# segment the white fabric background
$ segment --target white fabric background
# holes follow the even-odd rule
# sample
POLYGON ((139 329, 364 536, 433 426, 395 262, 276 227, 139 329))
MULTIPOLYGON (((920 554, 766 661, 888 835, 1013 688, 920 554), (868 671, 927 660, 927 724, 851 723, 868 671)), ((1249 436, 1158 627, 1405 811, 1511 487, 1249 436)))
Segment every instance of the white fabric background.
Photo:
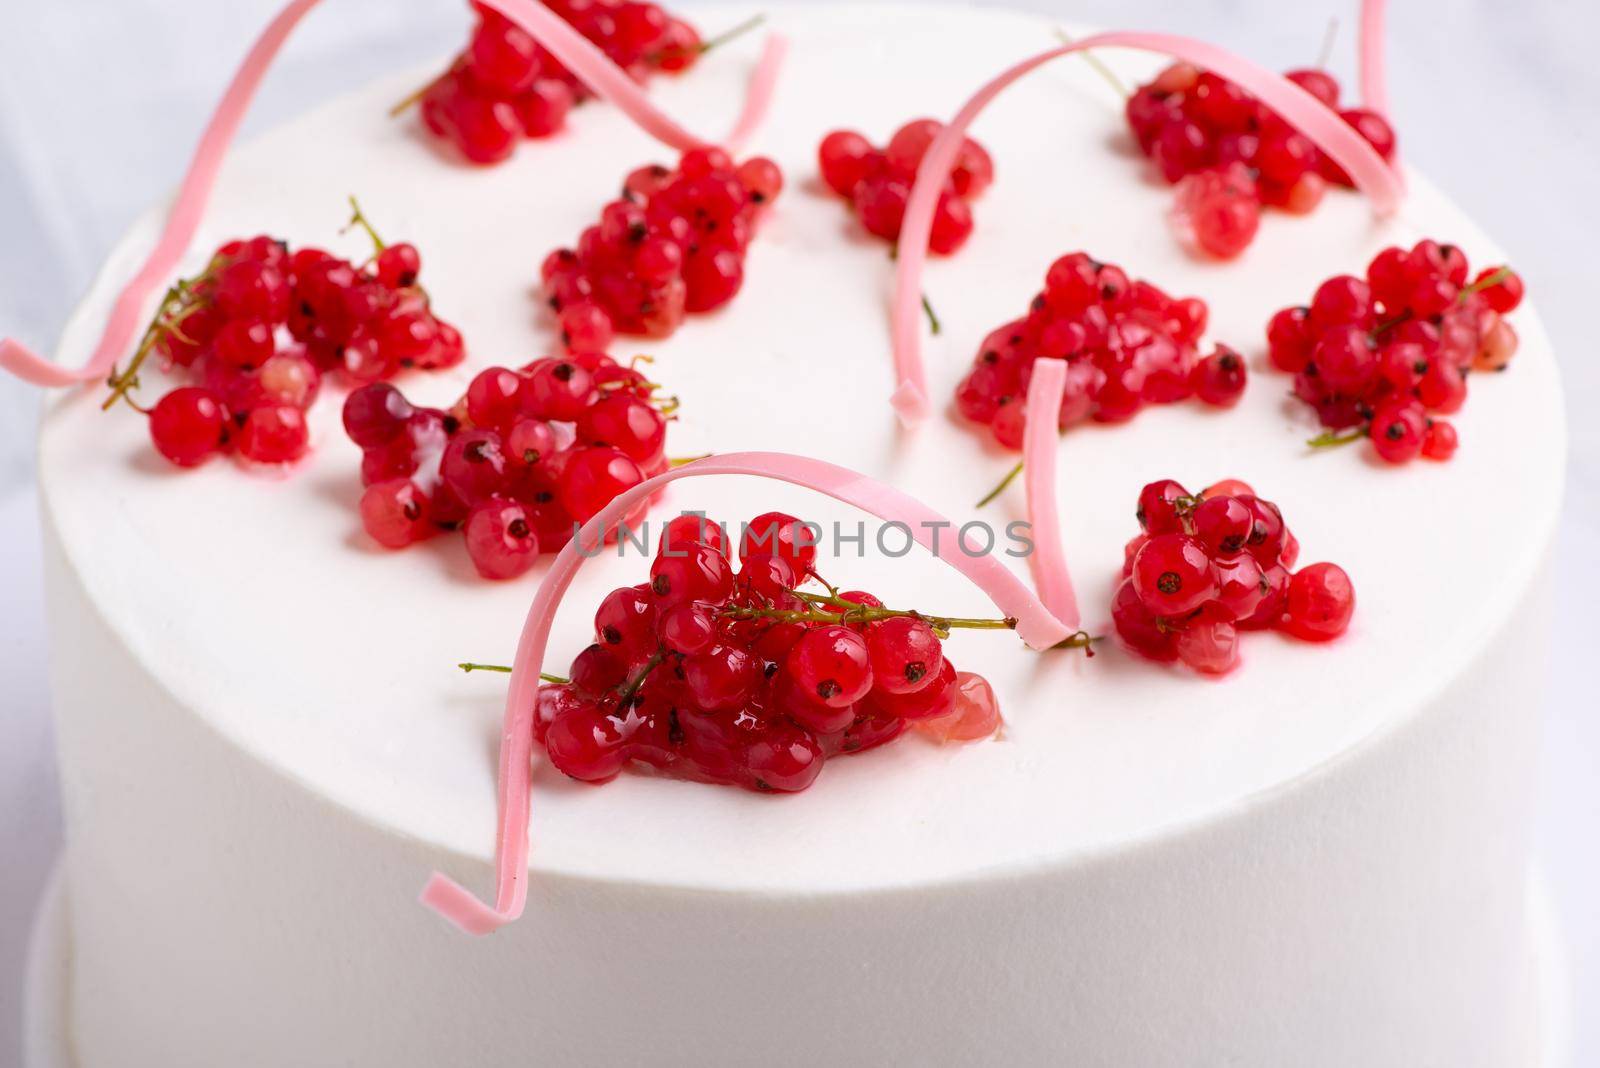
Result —
MULTIPOLYGON (((1593 608, 1600 592, 1600 429, 1586 406, 1600 397, 1593 324, 1597 284, 1594 184, 1600 165, 1595 107, 1600 85, 1592 50, 1600 25, 1600 6, 1589 0, 1461 0, 1430 4, 1401 1, 1391 15, 1392 88, 1398 126, 1408 159, 1445 187, 1507 247, 1536 295, 1563 361, 1572 436, 1568 507, 1561 535, 1560 596, 1554 696, 1544 711, 1548 727, 1539 837, 1542 864, 1550 874, 1577 989, 1577 1064, 1600 1064, 1600 1018, 1582 1008, 1600 1003, 1600 865, 1594 845, 1600 818, 1600 703, 1584 666, 1597 633, 1593 608)), ((250 39, 280 0, 59 0, 33 5, 0 3, 0 330, 46 349, 103 255, 134 215, 175 183, 203 120, 250 39)), ((16 1057, 21 961, 31 914, 60 833, 43 663, 42 604, 31 462, 37 399, 30 389, 0 378, 0 1064, 16 1057)), ((467 17, 461 0, 335 0, 308 20, 274 72, 249 124, 256 129, 397 66, 451 50, 463 40, 467 17)), ((1329 17, 1344 20, 1333 68, 1352 75, 1354 0, 1010 0, 1082 23, 1186 32, 1212 38, 1279 69, 1314 62, 1329 17)))

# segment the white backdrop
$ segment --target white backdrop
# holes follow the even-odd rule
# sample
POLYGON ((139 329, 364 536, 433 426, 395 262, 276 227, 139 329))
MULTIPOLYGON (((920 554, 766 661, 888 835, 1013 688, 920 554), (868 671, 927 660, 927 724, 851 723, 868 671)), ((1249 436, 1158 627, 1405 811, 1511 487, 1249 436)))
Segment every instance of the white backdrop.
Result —
MULTIPOLYGON (((1430 3, 1400 1, 1391 15, 1392 92, 1407 159, 1443 185, 1505 245, 1538 300, 1563 362, 1572 437, 1568 506, 1562 532, 1554 698, 1544 710, 1548 727, 1539 838, 1541 861, 1551 877, 1577 991, 1577 1064, 1600 1064, 1600 1015, 1581 1010, 1600 1003, 1600 870, 1595 843, 1600 814, 1600 705, 1584 665, 1599 631, 1593 606, 1600 594, 1600 424, 1586 408, 1600 396, 1592 317, 1597 287, 1594 183, 1600 168, 1600 124, 1594 119, 1600 79, 1591 49, 1600 27, 1600 7, 1591 0, 1458 0, 1430 3)), ((9 0, 0 9, 0 331, 46 349, 100 260, 132 217, 175 183, 204 118, 249 40, 281 0, 57 0, 32 6, 9 0)), ((20 971, 29 920, 60 834, 43 669, 42 608, 31 457, 37 399, 30 390, 0 378, 0 1065, 15 1059, 20 971)), ((270 80, 249 125, 258 128, 395 67, 449 51, 461 43, 468 20, 462 0, 335 0, 307 21, 270 80)), ((1186 32, 1216 40, 1277 68, 1314 62, 1329 18, 1343 20, 1333 69, 1351 74, 1355 0, 1009 0, 1080 23, 1186 32)))

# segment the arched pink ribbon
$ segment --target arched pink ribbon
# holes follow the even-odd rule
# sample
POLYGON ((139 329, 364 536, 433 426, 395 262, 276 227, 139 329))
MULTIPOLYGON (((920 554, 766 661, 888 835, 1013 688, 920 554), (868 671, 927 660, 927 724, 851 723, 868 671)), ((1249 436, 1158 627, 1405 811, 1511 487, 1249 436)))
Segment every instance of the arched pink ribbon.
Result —
POLYGON ((1350 174, 1355 185, 1370 198, 1377 213, 1384 216, 1395 211, 1404 192, 1397 171, 1388 165, 1370 144, 1333 111, 1299 86, 1277 74, 1215 46, 1182 36, 1119 31, 1099 34, 1048 50, 1008 69, 980 88, 931 144, 922 163, 909 200, 900 239, 896 290, 892 311, 892 339, 897 385, 890 401, 906 426, 923 422, 930 413, 920 327, 923 273, 935 207, 968 128, 987 105, 1014 82, 1053 59, 1094 48, 1124 47, 1165 54, 1216 72, 1245 88, 1300 131, 1350 174))
MULTIPOLYGON (((159 240, 136 275, 121 289, 94 352, 80 369, 67 369, 50 362, 13 339, 0 339, 0 366, 28 382, 47 387, 67 386, 104 379, 142 326, 147 298, 170 280, 198 229, 223 159, 263 79, 294 28, 322 0, 292 0, 271 22, 251 48, 216 109, 193 156, 159 240)), ((653 137, 680 152, 706 143, 654 106, 634 80, 572 26, 535 0, 484 0, 530 34, 599 96, 623 111, 653 137)), ((741 147, 765 116, 787 46, 782 38, 770 36, 751 82, 741 114, 725 144, 732 150, 741 147)))
POLYGON ((1361 6, 1358 54, 1361 99, 1365 107, 1388 119, 1389 113, 1385 57, 1385 0, 1364 0, 1361 6))
POLYGON ((1051 613, 1075 630, 1080 624, 1078 605, 1064 552, 1056 487, 1056 462, 1060 438, 1059 416, 1067 375, 1065 360, 1042 358, 1034 362, 1026 400, 1026 424, 1024 434, 1024 484, 1028 519, 1034 544, 1028 560, 1038 594, 1051 613))
POLYGON ((1002 562, 991 554, 970 555, 959 547, 945 554, 937 550, 938 533, 956 529, 945 517, 900 490, 843 467, 815 459, 783 453, 751 452, 715 456, 663 473, 619 495, 581 529, 577 536, 555 557, 533 600, 519 642, 507 695, 500 751, 497 845, 497 887, 494 905, 485 904, 451 878, 435 871, 422 892, 420 900, 469 934, 487 934, 519 917, 526 903, 530 770, 537 689, 556 609, 586 557, 582 547, 600 545, 604 534, 641 501, 678 479, 718 475, 758 476, 812 489, 891 522, 904 523, 918 542, 975 583, 1005 615, 1017 619, 1017 635, 1033 649, 1048 649, 1077 629, 1057 617, 1002 562))

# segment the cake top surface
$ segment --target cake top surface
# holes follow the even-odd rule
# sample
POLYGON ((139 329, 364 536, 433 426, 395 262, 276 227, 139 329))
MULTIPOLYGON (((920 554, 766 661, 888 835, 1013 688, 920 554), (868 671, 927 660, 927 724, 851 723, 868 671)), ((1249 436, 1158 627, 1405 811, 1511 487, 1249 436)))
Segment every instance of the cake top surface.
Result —
MULTIPOLYGON (((532 867, 546 874, 723 889, 820 892, 975 877, 981 873, 1064 863, 1235 810, 1396 726, 1478 654, 1537 566, 1559 505, 1564 436, 1556 368, 1533 307, 1516 313, 1524 344, 1510 373, 1476 384, 1453 462, 1385 469, 1361 450, 1311 455, 1314 420, 1262 358, 1265 321, 1338 271, 1359 271, 1379 248, 1431 236, 1463 245, 1475 265, 1504 258, 1470 221, 1416 174, 1400 215, 1380 224, 1357 194, 1335 191, 1307 218, 1270 212, 1252 249, 1229 266, 1200 262, 1179 249, 1164 221, 1171 199, 1127 142, 1119 98, 1086 63, 1064 58, 1019 84, 986 112, 975 130, 996 157, 997 184, 976 206, 977 232, 959 256, 930 265, 924 282, 945 326, 926 346, 936 417, 909 435, 891 417, 888 317, 893 265, 815 178, 817 141, 842 124, 880 138, 914 115, 948 116, 990 73, 1056 42, 1052 23, 1002 12, 870 4, 775 8, 771 20, 794 47, 769 120, 751 147, 782 165, 791 186, 750 251, 746 289, 728 310, 689 321, 667 342, 619 343, 613 354, 650 353, 652 375, 683 401, 668 447, 674 456, 756 449, 812 454, 894 483, 960 522, 1022 520, 1020 491, 973 509, 1015 458, 942 411, 982 336, 1022 312, 1054 257, 1079 248, 1211 308, 1209 337, 1245 351, 1256 375, 1238 408, 1154 407, 1128 425, 1077 427, 1061 443, 1059 481, 1068 557, 1091 630, 1109 634, 1109 604, 1140 485, 1167 476, 1195 487, 1237 476, 1280 505, 1308 561, 1335 559, 1353 576, 1360 604, 1349 634, 1325 648, 1252 634, 1240 670, 1215 683, 1140 661, 1108 643, 1102 656, 1030 653, 1011 634, 959 633, 947 646, 958 665, 992 681, 1008 720, 1000 739, 942 749, 913 738, 828 767, 810 791, 785 798, 630 774, 599 788, 569 782, 542 761, 534 771, 532 867)), ((104 618, 173 698, 266 764, 379 825, 473 857, 491 857, 503 677, 459 673, 458 660, 508 662, 542 567, 510 585, 480 582, 457 538, 389 554, 366 541, 357 517, 359 451, 342 436, 336 402, 312 408, 315 453, 288 478, 268 480, 223 464, 178 473, 151 455, 140 419, 101 414, 95 389, 54 400, 40 447, 48 519, 104 618)), ((484 365, 518 365, 551 350, 555 335, 534 294, 542 255, 571 241, 634 166, 669 156, 607 106, 581 108, 567 133, 483 171, 444 158, 412 122, 388 122, 385 109, 432 73, 414 70, 334 101, 238 150, 228 162, 193 253, 195 267, 222 240, 261 232, 354 253, 359 237, 337 237, 351 191, 388 232, 421 248, 435 305, 466 333, 467 365, 402 383, 418 401, 448 405, 484 365)), ((750 478, 678 482, 651 517, 698 509, 732 524, 774 508, 865 537, 865 547, 822 545, 823 572, 836 585, 871 589, 891 604, 962 616, 990 614, 983 597, 956 574, 858 513, 804 490, 750 478)), ((701 129, 729 122, 758 45, 746 41, 651 89, 664 109, 701 129)), ((609 589, 645 580, 649 561, 636 554, 589 561, 566 598, 549 660, 560 665, 590 641, 591 612, 609 589)), ((160 210, 140 219, 65 332, 57 359, 76 365, 94 343, 114 290, 155 238, 160 210)), ((1131 81, 1156 68, 1152 58, 1110 51, 1103 58, 1131 81)), ((722 7, 696 13, 708 28, 740 16, 722 7)))

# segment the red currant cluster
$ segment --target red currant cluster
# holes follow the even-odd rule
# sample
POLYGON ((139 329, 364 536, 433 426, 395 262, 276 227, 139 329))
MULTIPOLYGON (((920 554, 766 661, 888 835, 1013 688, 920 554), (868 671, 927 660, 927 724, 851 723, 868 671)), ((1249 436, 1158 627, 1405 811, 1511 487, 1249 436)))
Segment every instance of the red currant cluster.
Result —
POLYGON ((1000 725, 997 707, 986 682, 955 669, 940 642, 953 626, 1007 626, 1012 621, 938 619, 886 608, 870 593, 805 593, 816 555, 814 529, 783 513, 766 513, 747 524, 740 540, 737 569, 727 556, 724 530, 697 515, 679 515, 664 529, 648 583, 614 590, 598 607, 594 642, 573 660, 568 682, 541 687, 535 731, 556 768, 577 779, 599 783, 615 777, 629 762, 685 779, 770 791, 796 792, 812 784, 829 756, 861 752, 890 741, 913 725, 940 739, 988 737, 1000 725))
POLYGON ((112 376, 110 405, 136 385, 138 369, 151 352, 159 353, 171 367, 185 369, 194 384, 168 392, 148 414, 155 448, 175 465, 192 467, 232 447, 247 461, 279 465, 297 460, 308 450, 309 436, 304 413, 315 400, 323 374, 336 371, 358 384, 388 378, 406 366, 437 370, 458 364, 465 356, 460 332, 432 314, 426 292, 418 285, 421 257, 411 244, 382 245, 363 267, 310 247, 293 253, 282 241, 261 237, 222 245, 199 278, 181 281, 171 289, 128 369, 112 376))
MULTIPOLYGON (((487 5, 473 4, 481 18, 468 45, 446 72, 421 93, 421 110, 425 124, 434 135, 453 142, 467 159, 480 164, 496 163, 510 156, 521 138, 543 138, 560 131, 572 106, 589 94, 585 86, 526 31, 487 5)), ((546 5, 601 49, 615 63, 641 80, 650 70, 683 71, 693 64, 703 49, 699 35, 691 25, 673 17, 656 4, 623 0, 545 0, 546 5)))
MULTIPOLYGON (((1318 205, 1329 183, 1350 186, 1349 176, 1310 141, 1252 95, 1225 78, 1187 63, 1176 63, 1133 93, 1126 103, 1126 118, 1141 150, 1154 161, 1165 181, 1180 184, 1177 216, 1201 249, 1218 257, 1231 258, 1247 247, 1257 231, 1262 204, 1279 207, 1298 214, 1308 213, 1318 205)), ((1374 111, 1357 108, 1337 112, 1387 160, 1395 153, 1396 137, 1388 122, 1374 111)), ((1331 108, 1338 110, 1340 87, 1331 75, 1320 69, 1303 69, 1284 75, 1331 108)))
MULTIPOLYGON (((868 232, 893 244, 898 241, 916 173, 930 145, 943 129, 943 124, 931 119, 917 119, 902 126, 881 151, 857 131, 840 130, 829 133, 820 143, 818 152, 821 177, 833 191, 851 202, 859 221, 868 232)), ((993 182, 994 170, 990 155, 977 141, 966 137, 950 176, 937 202, 928 248, 941 256, 955 253, 966 241, 975 227, 970 204, 993 182)))
POLYGON ((1524 288, 1520 277, 1506 267, 1484 269, 1470 284, 1468 258, 1455 246, 1424 239, 1409 251, 1390 246, 1372 259, 1364 279, 1346 275, 1330 278, 1317 288, 1310 305, 1285 308, 1272 317, 1267 329, 1272 364, 1295 375, 1295 394, 1316 409, 1321 423, 1332 431, 1312 440, 1314 446, 1334 445, 1369 437, 1380 458, 1392 463, 1404 463, 1418 456, 1446 460, 1457 450, 1457 434, 1450 422, 1432 417, 1456 412, 1465 404, 1469 371, 1505 369, 1517 349, 1517 333, 1504 316, 1520 304, 1524 288))
POLYGON ((676 171, 657 165, 638 168, 626 178, 622 197, 604 207, 599 223, 581 233, 576 249, 557 249, 545 259, 540 272, 549 303, 559 316, 564 333, 576 341, 616 333, 657 338, 672 335, 688 313, 709 312, 734 298, 744 282, 744 259, 761 213, 781 192, 784 177, 775 162, 755 156, 736 166, 724 150, 701 146, 684 153, 676 171))
MULTIPOLYGON (((638 371, 597 352, 576 352, 533 362, 518 371, 495 366, 476 375, 463 398, 449 411, 412 406, 392 385, 378 382, 351 393, 342 416, 348 436, 363 449, 361 516, 365 529, 380 545, 397 550, 443 530, 462 529, 470 558, 484 579, 510 579, 525 573, 543 552, 559 550, 580 526, 624 491, 668 469, 665 447, 667 416, 655 401, 656 387, 638 371)), ((627 521, 637 521, 649 503, 645 501, 627 521)))
POLYGON ((1080 251, 1059 258, 1048 271, 1044 290, 1034 298, 1028 316, 997 328, 982 343, 971 370, 956 389, 957 408, 967 419, 990 426, 998 442, 1007 448, 1021 449, 1026 418, 1026 392, 1035 359, 1066 359, 1069 373, 1058 421, 1063 429, 1089 418, 1106 423, 1130 419, 1147 403, 1174 403, 1196 396, 1208 404, 1227 407, 1236 403, 1247 383, 1246 364, 1236 351, 1220 345, 1202 359, 1196 349, 1207 322, 1208 306, 1197 298, 1172 298, 1145 280, 1131 280, 1119 266, 1099 263, 1080 251))
POLYGON ((1112 617, 1121 639, 1136 652, 1160 662, 1181 661, 1198 672, 1221 675, 1237 665, 1239 631, 1276 628, 1304 641, 1332 640, 1347 629, 1356 600, 1349 576, 1334 563, 1316 563, 1291 573, 1300 549, 1276 505, 1256 496, 1247 484, 1230 478, 1194 496, 1172 479, 1147 484, 1140 493, 1137 515, 1142 531, 1126 545, 1123 577, 1113 598, 1112 617))

